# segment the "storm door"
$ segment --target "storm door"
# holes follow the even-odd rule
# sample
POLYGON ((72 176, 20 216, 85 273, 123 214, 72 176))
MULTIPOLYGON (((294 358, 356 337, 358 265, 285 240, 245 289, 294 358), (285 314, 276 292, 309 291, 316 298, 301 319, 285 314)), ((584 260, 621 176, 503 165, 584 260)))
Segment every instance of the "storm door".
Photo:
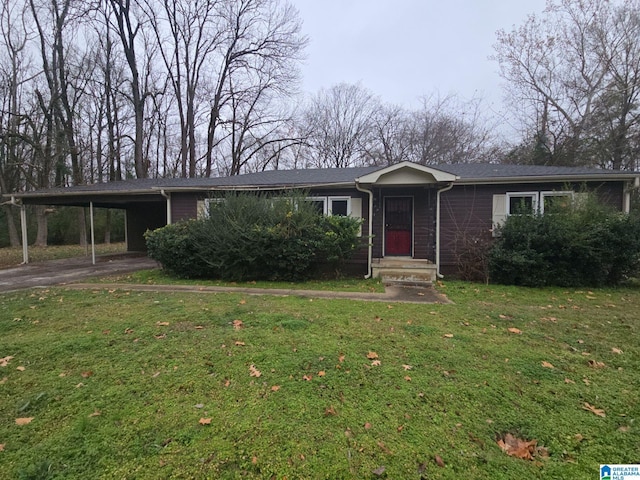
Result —
POLYGON ((413 206, 412 197, 385 197, 385 215, 385 256, 412 256, 413 206))

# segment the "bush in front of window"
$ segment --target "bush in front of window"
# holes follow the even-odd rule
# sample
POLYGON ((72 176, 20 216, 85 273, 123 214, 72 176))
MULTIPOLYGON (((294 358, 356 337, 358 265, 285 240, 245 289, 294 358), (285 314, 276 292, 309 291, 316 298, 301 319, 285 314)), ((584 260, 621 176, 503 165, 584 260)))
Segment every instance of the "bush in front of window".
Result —
POLYGON ((500 228, 500 234, 491 249, 489 263, 491 281, 498 283, 531 286, 591 286, 616 285, 637 274, 640 263, 640 215, 627 215, 610 210, 598 203, 594 197, 577 205, 544 215, 539 214, 510 216, 500 228))
POLYGON ((191 278, 212 278, 233 281, 264 280, 277 280, 294 281, 310 278, 321 264, 338 265, 351 256, 356 248, 360 220, 349 217, 325 217, 319 214, 313 204, 304 200, 304 196, 294 197, 264 197, 250 194, 229 195, 222 201, 210 204, 208 218, 165 227, 146 234, 150 257, 159 261, 165 269, 177 276, 191 278))

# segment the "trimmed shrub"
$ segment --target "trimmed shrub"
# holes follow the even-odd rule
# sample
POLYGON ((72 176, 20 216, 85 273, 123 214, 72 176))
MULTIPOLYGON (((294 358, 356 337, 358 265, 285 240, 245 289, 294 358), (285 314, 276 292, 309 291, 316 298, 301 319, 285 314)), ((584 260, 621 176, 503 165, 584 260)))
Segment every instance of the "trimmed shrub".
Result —
POLYGON ((149 255, 174 274, 183 277, 217 278, 234 281, 269 279, 280 280, 300 280, 311 277, 320 264, 338 265, 352 254, 356 247, 360 220, 348 217, 325 217, 319 214, 309 202, 304 201, 304 196, 288 197, 264 197, 248 194, 226 196, 222 202, 210 203, 209 218, 165 227, 146 234, 149 255))
POLYGON ((562 286, 589 286, 616 285, 637 273, 640 262, 640 215, 627 215, 609 210, 598 203, 594 197, 581 204, 542 215, 514 215, 509 217, 500 229, 500 233, 490 252, 489 268, 492 281, 499 283, 529 286, 557 285, 562 286))

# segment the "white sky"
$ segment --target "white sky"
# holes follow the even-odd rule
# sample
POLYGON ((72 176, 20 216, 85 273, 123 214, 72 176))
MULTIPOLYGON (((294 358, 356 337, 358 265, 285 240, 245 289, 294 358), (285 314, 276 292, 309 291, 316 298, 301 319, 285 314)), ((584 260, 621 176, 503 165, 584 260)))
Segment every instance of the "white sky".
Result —
POLYGON ((512 26, 521 24, 529 13, 541 13, 545 6, 545 0, 290 0, 298 9, 303 20, 303 32, 311 38, 303 71, 303 90, 313 93, 341 82, 360 83, 384 101, 409 107, 417 106, 420 97, 438 93, 442 96, 455 92, 465 99, 481 96, 493 110, 500 110, 502 96, 497 62, 487 59, 492 53, 497 29, 511 30, 512 26))

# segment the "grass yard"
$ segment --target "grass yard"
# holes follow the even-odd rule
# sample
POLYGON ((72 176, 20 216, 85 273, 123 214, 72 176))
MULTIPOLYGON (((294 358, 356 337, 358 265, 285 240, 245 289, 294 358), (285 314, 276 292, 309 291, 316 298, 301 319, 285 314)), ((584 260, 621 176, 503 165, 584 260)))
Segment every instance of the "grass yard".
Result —
MULTIPOLYGON (((49 260, 87 256, 91 256, 91 246, 86 248, 79 245, 63 245, 59 246, 53 246, 41 247, 29 246, 29 262, 35 262, 49 260)), ((23 254, 22 247, 6 247, 0 249, 0 268, 4 268, 13 267, 22 263, 23 259, 23 254)), ((96 244, 95 246, 97 255, 120 253, 126 252, 126 246, 124 242, 104 244, 96 244)))
POLYGON ((295 289, 373 293, 384 293, 384 286, 380 279, 373 278, 365 280, 361 277, 347 277, 331 280, 310 280, 302 282, 268 281, 234 282, 219 280, 185 279, 178 279, 170 275, 158 267, 157 269, 142 270, 126 274, 92 279, 88 281, 98 283, 116 283, 158 285, 184 285, 207 286, 237 287, 267 289, 295 289))
POLYGON ((597 478, 600 463, 640 463, 640 345, 640 290, 634 289, 579 291, 560 289, 535 290, 448 282, 440 288, 456 303, 451 305, 412 305, 217 294, 153 294, 101 289, 74 291, 59 288, 0 295, 0 477, 10 479, 170 479, 306 479, 577 479, 597 478), (532 461, 505 454, 495 441, 508 433, 524 442, 532 461))

